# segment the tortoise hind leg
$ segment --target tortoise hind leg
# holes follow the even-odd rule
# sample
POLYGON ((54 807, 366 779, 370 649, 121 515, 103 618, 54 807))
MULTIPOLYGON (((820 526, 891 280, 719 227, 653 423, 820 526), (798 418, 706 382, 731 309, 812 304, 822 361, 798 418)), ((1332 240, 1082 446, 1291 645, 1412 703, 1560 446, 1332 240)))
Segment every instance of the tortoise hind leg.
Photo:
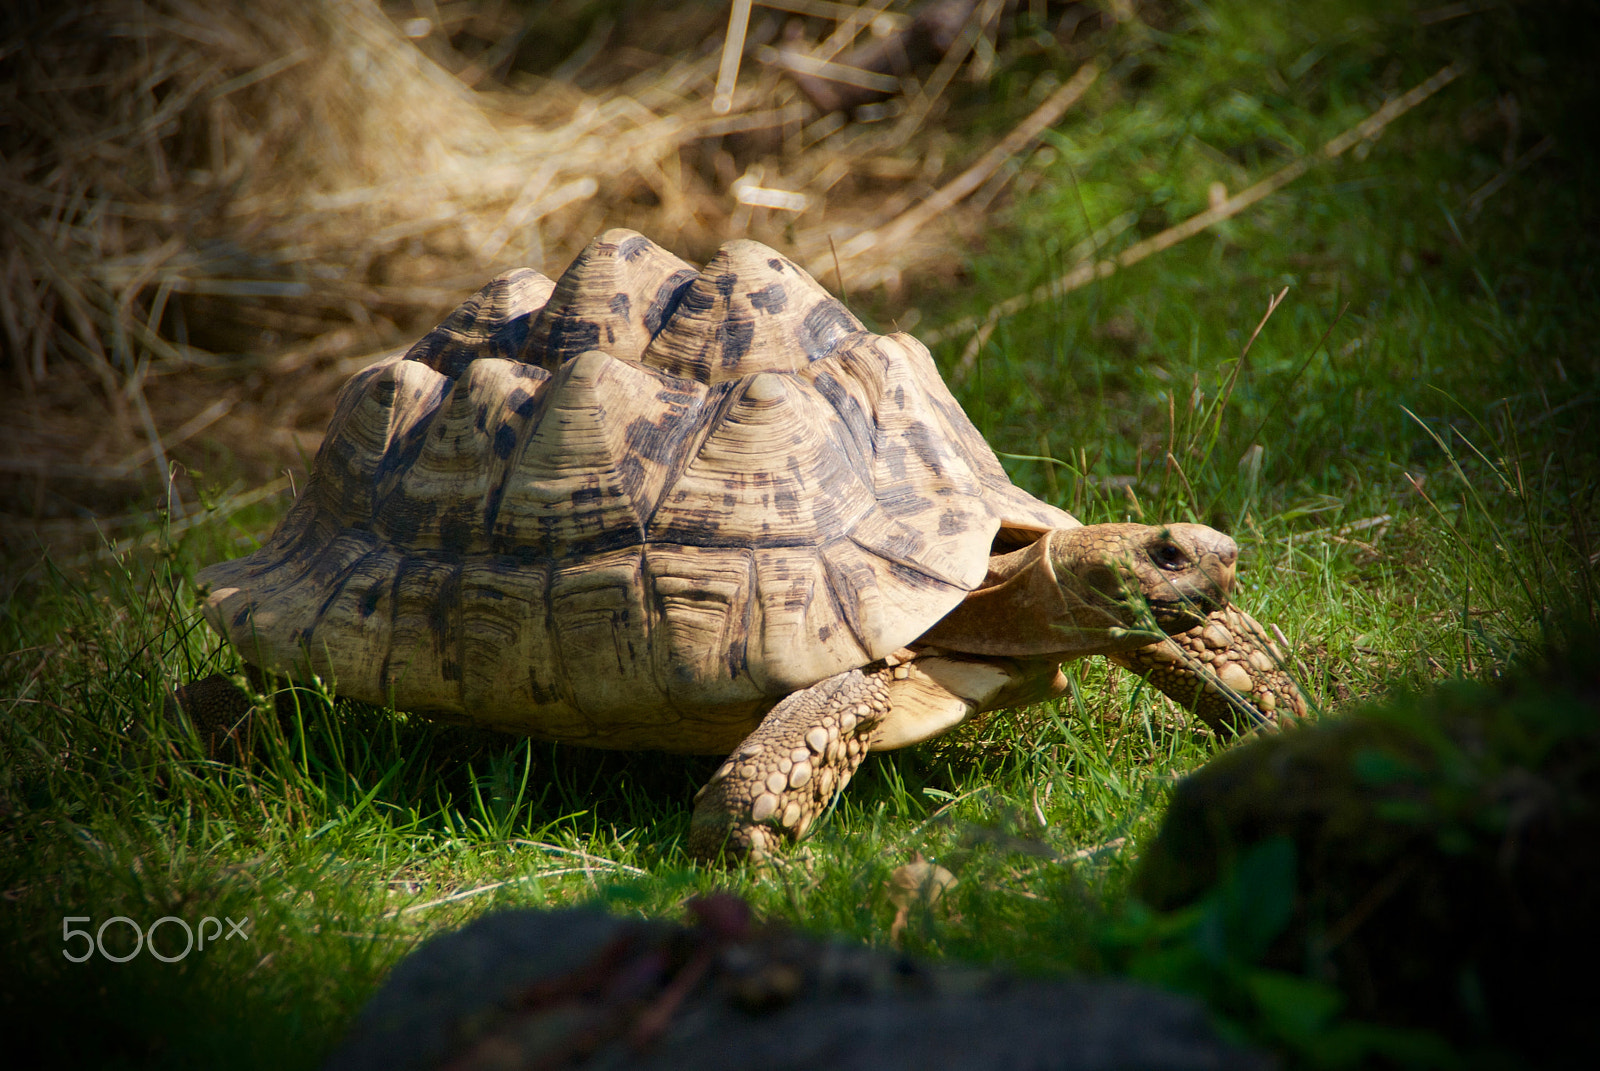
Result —
POLYGON ((1199 626, 1138 649, 1108 656, 1112 661, 1143 677, 1215 730, 1232 732, 1285 723, 1306 716, 1306 703, 1298 687, 1284 670, 1284 655, 1255 619, 1234 605, 1209 613, 1199 626))
POLYGON ((890 709, 885 674, 851 670, 789 695, 774 707, 697 794, 688 844, 689 854, 700 859, 762 857, 777 848, 780 838, 798 839, 846 785, 868 750, 871 734, 890 709))

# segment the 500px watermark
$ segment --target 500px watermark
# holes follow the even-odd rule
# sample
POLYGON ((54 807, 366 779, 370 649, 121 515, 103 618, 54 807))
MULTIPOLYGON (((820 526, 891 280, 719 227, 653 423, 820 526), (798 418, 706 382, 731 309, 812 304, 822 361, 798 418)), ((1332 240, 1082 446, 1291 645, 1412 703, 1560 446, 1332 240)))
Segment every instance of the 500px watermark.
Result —
POLYGON ((237 921, 227 917, 220 919, 207 915, 200 920, 197 930, 186 921, 176 916, 162 916, 145 929, 129 917, 119 915, 103 920, 95 930, 74 927, 75 923, 94 923, 91 916, 70 916, 62 918, 64 948, 61 953, 69 961, 79 964, 88 960, 98 952, 104 959, 118 963, 127 962, 144 950, 157 959, 169 963, 179 962, 197 948, 203 951, 208 940, 213 944, 239 937, 248 942, 249 916, 237 921), (120 955, 106 949, 105 939, 107 930, 117 924, 130 928, 134 937, 133 950, 120 955), (156 947, 156 933, 164 926, 180 928, 184 936, 183 949, 174 955, 167 955, 156 947), (83 941, 81 954, 75 954, 71 945, 75 938, 83 941), (223 936, 224 922, 229 929, 223 936))

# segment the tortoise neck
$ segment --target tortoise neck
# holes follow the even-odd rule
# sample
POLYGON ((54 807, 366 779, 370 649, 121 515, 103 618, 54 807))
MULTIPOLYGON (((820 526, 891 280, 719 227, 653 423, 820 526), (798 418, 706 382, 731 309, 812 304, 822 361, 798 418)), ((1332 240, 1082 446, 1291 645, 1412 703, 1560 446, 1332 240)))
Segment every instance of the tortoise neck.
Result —
POLYGON ((1117 653, 1150 641, 1125 635, 1127 623, 1119 608, 1068 570, 1056 568, 1056 561, 1071 559, 1072 528, 1049 532, 1026 548, 991 558, 986 581, 929 630, 918 642, 956 652, 1009 657, 1054 657, 1063 661, 1091 655, 1117 653))

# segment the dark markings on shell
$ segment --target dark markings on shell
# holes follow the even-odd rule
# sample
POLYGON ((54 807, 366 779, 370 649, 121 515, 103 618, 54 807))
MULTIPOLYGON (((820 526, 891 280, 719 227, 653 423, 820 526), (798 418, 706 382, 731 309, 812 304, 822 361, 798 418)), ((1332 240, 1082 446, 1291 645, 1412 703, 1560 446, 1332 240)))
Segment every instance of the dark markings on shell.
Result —
POLYGON ((534 313, 530 312, 520 315, 510 320, 495 332, 490 341, 488 355, 513 360, 522 360, 525 347, 531 330, 534 313))
POLYGON ((844 622, 857 646, 864 650, 871 649, 859 614, 862 593, 865 587, 873 583, 873 577, 865 577, 865 584, 857 577, 834 561, 830 555, 825 553, 820 556, 826 578, 824 586, 837 619, 844 622))
POLYGON ((654 397, 664 405, 673 406, 697 405, 705 400, 705 386, 692 379, 679 376, 657 369, 658 390, 654 397))
MULTIPOLYGON (((732 613, 738 614, 739 626, 730 630, 732 639, 727 650, 726 663, 729 678, 736 678, 748 672, 748 645, 750 636, 755 626, 753 619, 754 598, 747 598, 741 608, 732 608, 732 613)), ((754 561, 751 557, 747 563, 746 590, 753 593, 757 590, 758 582, 754 561)))
POLYGON ((455 377, 465 365, 477 356, 477 347, 453 342, 445 342, 437 347, 430 353, 421 357, 412 357, 408 355, 407 359, 418 360, 448 377, 455 377))
POLYGON ((461 681, 461 652, 459 632, 461 573, 462 569, 460 559, 453 555, 440 555, 436 561, 448 569, 428 605, 428 626, 435 639, 436 649, 441 661, 441 678, 447 681, 461 681))
POLYGON ((433 526, 439 504, 432 500, 414 498, 400 488, 389 494, 374 511, 373 528, 399 547, 413 546, 420 531, 433 526))
POLYGON ((273 578, 280 592, 296 584, 310 572, 321 555, 337 536, 337 525, 328 523, 330 518, 310 508, 312 493, 309 489, 305 498, 307 509, 297 504, 264 550, 275 551, 277 560, 273 578))
POLYGON ((888 474, 888 483, 895 487, 904 487, 908 480, 907 457, 906 444, 901 440, 895 439, 878 443, 876 454, 876 460, 880 469, 888 474))
MULTIPOLYGON (((365 553, 356 556, 325 585, 327 594, 315 611, 309 623, 300 631, 297 641, 301 645, 310 647, 317 628, 322 622, 329 610, 338 600, 353 577, 358 575, 358 570, 365 560, 375 552, 372 548, 365 553)), ((371 613, 371 609, 366 608, 367 598, 373 598, 374 607, 376 602, 370 590, 362 599, 363 617, 371 613)), ((329 543, 330 553, 334 544, 329 543)))
MULTIPOLYGON (((681 506, 688 494, 677 488, 680 477, 699 454, 709 436, 726 419, 727 411, 740 397, 741 380, 726 380, 710 387, 698 408, 687 412, 674 429, 668 429, 673 447, 659 456, 668 466, 661 502, 671 500, 675 506, 681 506)), ((655 516, 647 518, 647 529, 652 539, 662 537, 655 527, 655 516)), ((715 542, 702 542, 707 546, 727 544, 715 542)), ((707 526, 707 533, 713 535, 713 526, 707 526)))
POLYGON ((813 361, 828 354, 843 340, 864 329, 843 304, 833 298, 829 297, 820 301, 808 311, 796 330, 796 337, 803 351, 813 361))
POLYGON ((716 289, 725 302, 730 299, 738 283, 738 275, 733 272, 726 272, 716 277, 715 282, 716 289))
POLYGON ((517 437, 516 431, 512 425, 508 423, 500 426, 495 433, 493 443, 494 454, 503 461, 508 458, 516 445, 517 437))
POLYGON ((690 286, 697 277, 697 273, 689 269, 679 269, 661 284, 645 309, 643 322, 652 339, 657 336, 672 317, 690 286))
POLYGON ((678 298, 679 307, 673 317, 680 316, 701 317, 710 312, 715 304, 715 296, 708 288, 689 285, 684 287, 678 298))
POLYGON ((926 424, 919 421, 912 424, 905 430, 903 441, 927 470, 938 471, 944 468, 943 461, 946 452, 941 447, 941 440, 935 438, 933 429, 926 424))
POLYGON ((374 614, 383 593, 383 584, 379 581, 374 581, 360 597, 358 605, 358 611, 363 620, 374 614))
MULTIPOLYGON (((409 556, 402 556, 391 579, 389 586, 389 610, 390 614, 389 633, 392 637, 399 625, 402 608, 400 595, 402 583, 411 560, 409 556)), ((395 683, 391 678, 391 661, 396 652, 392 641, 384 655, 378 671, 378 682, 380 690, 385 693, 392 693, 395 683)))
POLYGON ((621 242, 617 247, 617 254, 625 261, 632 261, 648 253, 653 244, 650 240, 641 235, 636 234, 621 242))
POLYGON ((958 535, 966 531, 968 527, 968 523, 966 517, 958 511, 947 509, 939 517, 938 534, 942 536, 958 535))
POLYGON ((786 288, 782 282, 774 282, 759 290, 751 292, 748 296, 751 305, 758 310, 770 314, 780 313, 787 306, 788 298, 786 288))
POLYGON ((725 370, 735 370, 743 361, 750 349, 754 336, 754 323, 749 320, 728 319, 718 325, 716 331, 717 344, 721 350, 720 365, 725 370))
POLYGON ((446 552, 458 555, 467 553, 471 549, 475 536, 480 530, 475 503, 464 502, 447 510, 439 519, 440 541, 441 548, 446 552))
POLYGON ((550 318, 549 329, 542 366, 553 371, 570 358, 589 350, 599 348, 601 333, 601 324, 577 316, 569 309, 563 309, 560 314, 550 318))
POLYGON ((871 456, 876 435, 876 423, 873 415, 865 411, 859 402, 831 372, 822 372, 813 379, 813 385, 840 417, 848 433, 851 463, 856 467, 861 467, 859 460, 871 456))
MULTIPOLYGON (((926 551, 926 541, 917 530, 906 525, 897 525, 891 528, 887 536, 881 535, 870 545, 857 538, 856 542, 867 552, 892 561, 896 561, 906 564, 911 568, 918 568, 914 563, 917 557, 926 551)), ((918 570, 926 574, 926 570, 918 570)))
POLYGON ((684 438, 693 432, 695 424, 692 415, 686 412, 687 407, 681 403, 658 420, 639 416, 629 423, 625 432, 625 441, 629 451, 628 460, 637 466, 641 458, 665 465, 672 463, 677 456, 684 438))
MULTIPOLYGON (((563 560, 567 560, 600 554, 604 552, 642 546, 645 542, 643 526, 627 525, 603 532, 591 538, 572 542, 568 551, 563 556, 563 560)), ((546 560, 555 560, 549 556, 546 556, 546 560)))
POLYGON ((787 263, 781 258, 768 258, 767 263, 768 267, 777 272, 784 272, 787 263))
POLYGON ((556 701, 560 698, 560 693, 554 683, 546 684, 541 683, 538 677, 536 667, 532 665, 527 665, 529 694, 535 703, 541 705, 547 705, 556 701))
POLYGON ((517 379, 532 380, 535 387, 550 378, 550 373, 535 364, 524 361, 520 361, 511 368, 512 375, 517 379))
POLYGON ((507 485, 506 478, 490 485, 485 496, 480 522, 485 532, 493 532, 507 485))
MULTIPOLYGON (((535 387, 535 393, 528 393, 519 387, 512 392, 509 399, 511 409, 521 421, 520 427, 514 427, 516 438, 506 461, 517 453, 517 443, 525 442, 531 429, 536 428, 543 419, 556 392, 548 389, 554 376, 540 368, 539 382, 535 387)), ((519 553, 514 540, 515 532, 514 526, 508 526, 509 532, 499 531, 499 514, 509 482, 515 478, 517 464, 513 462, 503 467, 496 480, 492 482, 485 497, 482 521, 485 532, 491 533, 490 549, 497 553, 519 553)))
POLYGON ((462 374, 472 361, 484 357, 520 360, 526 347, 532 320, 547 299, 549 281, 528 269, 518 269, 491 281, 456 309, 406 353, 405 360, 419 362, 452 379, 462 374))
MULTIPOLYGON (((358 531, 372 531, 372 504, 366 493, 370 490, 364 481, 339 481, 317 489, 328 502, 332 513, 347 526, 358 531)), ((328 451, 331 464, 349 463, 345 451, 328 451)), ((327 451, 327 443, 323 449, 327 451)))
POLYGON ((631 498, 638 504, 641 492, 645 485, 646 474, 642 460, 633 453, 618 460, 616 467, 625 489, 631 498))
MULTIPOLYGON (((892 577, 902 585, 919 591, 949 589, 949 582, 942 578, 936 577, 906 562, 893 559, 885 559, 888 571, 892 577)), ((876 553, 872 548, 863 548, 876 553)))
POLYGON ((628 314, 630 309, 630 299, 627 293, 619 292, 612 297, 609 303, 609 309, 614 315, 625 318, 628 314))
MULTIPOLYGON (((372 484, 374 488, 384 487, 392 478, 410 470, 424 447, 433 422, 443 410, 442 400, 453 384, 452 380, 440 377, 420 393, 413 404, 424 413, 407 430, 403 436, 391 444, 373 471, 372 484)), ((392 385, 393 381, 386 378, 380 381, 380 388, 392 385)), ((380 504, 375 502, 375 508, 381 508, 380 504)), ((392 404, 393 392, 391 388, 390 397, 392 404)))

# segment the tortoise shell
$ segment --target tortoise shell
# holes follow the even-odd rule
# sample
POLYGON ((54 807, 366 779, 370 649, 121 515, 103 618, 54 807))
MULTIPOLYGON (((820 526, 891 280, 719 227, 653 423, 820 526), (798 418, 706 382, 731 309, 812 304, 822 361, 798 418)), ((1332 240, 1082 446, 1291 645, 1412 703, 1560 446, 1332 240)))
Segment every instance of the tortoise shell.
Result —
POLYGON ((1001 526, 1033 533, 1078 522, 1016 489, 942 381, 926 349, 908 334, 874 335, 795 263, 755 241, 728 242, 701 272, 641 236, 616 229, 596 238, 556 284, 526 268, 493 280, 408 351, 362 370, 344 388, 308 484, 273 536, 256 553, 203 570, 206 618, 251 662, 269 670, 318 675, 345 697, 591 746, 717 752, 735 746, 777 698, 910 644, 982 582, 1001 526))

